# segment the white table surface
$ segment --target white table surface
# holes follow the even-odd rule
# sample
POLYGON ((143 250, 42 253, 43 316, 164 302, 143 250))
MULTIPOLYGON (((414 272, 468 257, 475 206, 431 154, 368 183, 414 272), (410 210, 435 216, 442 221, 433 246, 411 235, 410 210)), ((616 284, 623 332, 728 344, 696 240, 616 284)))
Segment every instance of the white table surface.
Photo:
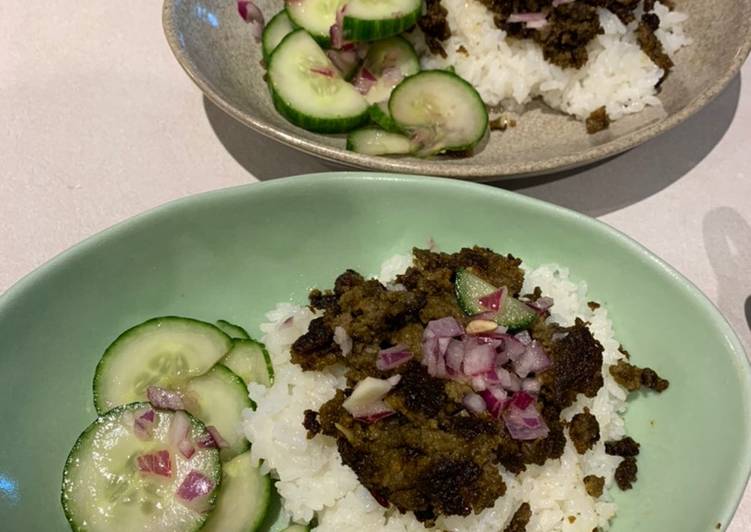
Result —
MULTIPOLYGON (((174 60, 161 33, 161 1, 106 2, 89 0, 62 3, 37 0, 0 1, 0 294, 26 273, 82 239, 131 216, 175 198, 219 188, 294 174, 332 170, 332 165, 283 147, 242 127, 205 100, 174 60)), ((605 163, 561 175, 502 183, 505 187, 592 215, 636 239, 682 272, 717 304, 751 352, 751 89, 742 86, 742 77, 751 77, 751 61, 723 93, 696 117, 657 139, 605 163)), ((728 530, 734 532, 751 531, 751 489, 747 489, 741 505, 728 530)))

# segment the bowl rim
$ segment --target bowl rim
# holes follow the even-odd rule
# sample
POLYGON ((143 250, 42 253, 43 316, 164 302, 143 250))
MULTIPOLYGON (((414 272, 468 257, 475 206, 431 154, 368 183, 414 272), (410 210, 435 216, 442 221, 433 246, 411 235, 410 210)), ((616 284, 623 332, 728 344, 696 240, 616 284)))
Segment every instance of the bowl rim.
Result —
POLYGON ((698 112, 722 92, 740 71, 751 50, 751 0, 743 0, 744 11, 739 18, 743 21, 743 38, 734 56, 729 69, 716 79, 683 108, 662 120, 656 120, 629 133, 599 145, 565 155, 535 161, 485 164, 473 163, 471 158, 455 161, 438 160, 432 161, 413 158, 393 158, 360 154, 294 135, 231 104, 194 64, 180 42, 175 22, 176 5, 182 0, 164 0, 162 12, 162 24, 166 39, 173 54, 183 69, 210 101, 231 117, 262 135, 303 152, 333 162, 355 168, 399 173, 422 174, 473 180, 505 179, 547 174, 590 164, 617 155, 637 146, 677 126, 698 112))
MULTIPOLYGON (((665 281, 688 293, 700 306, 710 324, 724 337, 739 375, 746 412, 751 414, 751 363, 737 334, 713 302, 694 284, 675 269, 644 246, 617 229, 601 221, 570 209, 504 189, 478 183, 424 176, 355 171, 351 172, 330 172, 298 175, 269 181, 241 185, 194 194, 167 202, 119 222, 90 236, 55 256, 20 279, 0 296, 0 319, 37 283, 53 273, 61 265, 92 250, 103 243, 111 241, 143 224, 149 224, 199 203, 222 201, 240 194, 254 194, 294 187, 315 187, 321 184, 335 184, 339 186, 356 186, 361 182, 383 182, 398 186, 402 183, 445 188, 448 193, 478 190, 502 200, 515 202, 526 208, 541 210, 549 216, 561 218, 579 227, 595 231, 649 262, 655 269, 655 274, 662 275, 665 281)), ((724 502, 717 516, 723 530, 727 527, 740 503, 751 475, 751 452, 740 458, 733 479, 735 495, 724 502)), ((751 415, 747 415, 743 431, 739 435, 745 442, 744 447, 751 447, 751 415)))

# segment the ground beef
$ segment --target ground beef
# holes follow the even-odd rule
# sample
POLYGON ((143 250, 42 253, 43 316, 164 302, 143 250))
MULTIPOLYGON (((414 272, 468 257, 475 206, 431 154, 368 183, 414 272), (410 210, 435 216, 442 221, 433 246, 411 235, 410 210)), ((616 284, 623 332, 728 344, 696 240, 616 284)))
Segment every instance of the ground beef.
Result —
POLYGON ((660 68, 664 71, 663 77, 659 81, 658 85, 662 83, 668 76, 674 64, 672 60, 664 50, 662 44, 655 33, 660 24, 659 17, 653 13, 645 13, 636 30, 637 37, 637 41, 644 53, 660 68))
POLYGON ((632 484, 636 481, 638 468, 636 458, 634 457, 626 457, 621 462, 616 469, 615 474, 615 479, 618 486, 621 490, 625 491, 632 488, 632 484))
POLYGON ((528 524, 532 514, 530 505, 524 501, 513 515, 508 525, 505 527, 504 532, 525 532, 527 523, 528 524))
POLYGON ((589 397, 594 397, 603 384, 601 371, 603 346, 593 337, 583 320, 577 319, 573 327, 542 330, 538 324, 534 330, 534 337, 543 336, 542 343, 553 362, 552 369, 541 374, 542 388, 541 394, 548 401, 556 404, 562 409, 572 404, 578 394, 582 393, 589 397))
POLYGON ((596 8, 580 2, 573 2, 556 6, 548 17, 548 24, 540 30, 535 33, 535 39, 541 44, 544 56, 547 61, 563 68, 580 68, 588 61, 587 44, 597 35, 603 33, 596 8))
POLYGON ((333 329, 327 326, 323 317, 319 317, 311 321, 308 331, 294 342, 291 349, 292 357, 291 355, 292 362, 299 365, 306 370, 319 370, 336 363, 338 357, 341 353, 340 349, 335 343, 333 337, 333 329))
POLYGON ((601 305, 598 303, 594 301, 589 301, 587 304, 588 307, 593 311, 597 310, 601 305))
POLYGON ((600 431, 598 421, 586 408, 585 412, 577 414, 573 417, 569 425, 569 434, 578 453, 583 454, 588 450, 592 448, 596 442, 600 440, 600 431))
POLYGON ((620 385, 630 391, 635 391, 643 387, 651 389, 660 393, 666 390, 669 386, 669 381, 660 377, 655 371, 650 368, 640 368, 624 361, 620 360, 617 364, 611 366, 609 370, 615 381, 620 385))
POLYGON ((601 106, 590 114, 586 120, 586 127, 588 134, 594 134, 609 128, 610 123, 610 119, 605 106, 601 106))
POLYGON ((603 493, 605 481, 603 477, 592 475, 588 475, 583 478, 585 489, 590 496, 596 498, 600 497, 603 493))
POLYGON ((613 456, 632 457, 639 455, 640 444, 630 437, 627 436, 619 440, 605 442, 605 453, 613 456))
POLYGON ((446 59, 447 55, 442 43, 451 37, 451 31, 447 19, 448 11, 441 5, 440 0, 426 0, 425 5, 425 13, 418 20, 418 25, 425 35, 426 43, 433 54, 440 55, 446 59))
POLYGON ((310 409, 304 411, 304 416, 303 425, 307 431, 307 438, 311 439, 321 431, 321 426, 318 420, 318 413, 310 409))

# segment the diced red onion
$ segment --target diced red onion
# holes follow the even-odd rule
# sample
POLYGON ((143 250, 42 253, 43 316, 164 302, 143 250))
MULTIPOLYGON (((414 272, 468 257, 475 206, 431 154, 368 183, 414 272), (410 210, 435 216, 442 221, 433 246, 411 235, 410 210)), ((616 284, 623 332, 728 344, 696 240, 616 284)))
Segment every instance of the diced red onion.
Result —
POLYGON ((545 353, 541 345, 536 341, 532 341, 527 347, 523 355, 513 362, 513 367, 518 376, 524 378, 531 373, 538 373, 547 369, 551 366, 551 362, 545 353))
POLYGON ((182 410, 185 408, 183 399, 180 393, 176 392, 152 385, 147 388, 147 397, 149 401, 154 407, 159 408, 173 410, 182 410))
POLYGON ((399 344, 387 349, 380 350, 376 362, 377 369, 384 371, 390 370, 400 366, 410 360, 413 356, 408 347, 403 344, 399 344))
POLYGON ((237 6, 238 12, 245 22, 249 24, 251 28, 251 31, 255 39, 260 42, 265 24, 264 16, 260 9, 250 0, 237 0, 237 6))
POLYGON ((351 72, 353 68, 358 62, 357 52, 353 46, 345 50, 344 47, 340 50, 327 50, 326 54, 335 66, 343 75, 346 73, 351 72))
POLYGON ((508 290, 505 286, 500 289, 480 297, 478 301, 481 306, 489 311, 497 312, 501 310, 506 297, 507 297, 508 290))
POLYGON ((544 420, 535 407, 535 402, 534 398, 525 392, 517 392, 512 398, 503 414, 503 418, 507 428, 512 438, 519 440, 532 440, 547 437, 549 430, 544 420))
POLYGON ((392 66, 383 69, 381 76, 386 83, 391 86, 398 84, 404 77, 402 70, 396 66, 392 66))
POLYGON ((221 435, 216 427, 212 425, 209 425, 205 427, 208 433, 209 433, 219 449, 227 448, 231 446, 221 435))
POLYGON ((333 337, 334 341, 340 348, 343 356, 348 356, 351 352, 353 346, 353 342, 351 338, 343 327, 339 326, 334 328, 334 333, 333 337))
POLYGON ((539 380, 535 378, 527 378, 522 381, 521 386, 522 391, 532 395, 535 395, 539 393, 541 388, 541 384, 539 380))
POLYGON ((343 27, 344 13, 346 9, 346 4, 337 10, 335 23, 331 26, 329 31, 332 48, 337 49, 341 49, 345 43, 343 36, 343 27))
POLYGON ((513 392, 518 392, 521 388, 521 381, 517 375, 508 371, 504 368, 498 368, 496 371, 501 385, 504 389, 513 392))
POLYGON ((214 448, 219 448, 216 442, 210 433, 204 432, 196 438, 195 444, 199 448, 207 449, 214 448))
POLYGON ((529 332, 525 330, 520 332, 515 335, 514 334, 514 338, 526 346, 530 344, 533 341, 529 332))
POLYGON ((353 86, 363 95, 368 93, 372 87, 376 83, 376 79, 372 75, 367 69, 363 67, 358 72, 352 82, 353 86))
MULTIPOLYGON (((527 348, 525 343, 519 339, 519 335, 513 336, 507 335, 504 339, 504 349, 503 353, 511 360, 516 360, 524 354, 527 348)), ((528 332, 527 337, 529 338, 528 332)))
POLYGON ((463 371, 465 375, 472 376, 483 374, 495 369, 495 364, 496 354, 494 348, 488 344, 480 344, 468 345, 465 341, 465 350, 463 366, 463 371))
POLYGON ((193 456, 195 452, 195 448, 189 439, 184 439, 178 443, 178 449, 184 458, 189 460, 193 456))
POLYGON ((349 412, 354 418, 358 419, 367 420, 374 417, 381 419, 386 412, 394 412, 382 400, 401 379, 401 375, 395 375, 387 379, 378 379, 371 377, 367 377, 358 383, 355 387, 351 395, 342 404, 343 408, 349 412))
POLYGON ((328 67, 310 67, 310 71, 328 78, 332 78, 336 77, 336 73, 332 69, 328 67))
POLYGON ((507 394, 501 387, 490 387, 485 390, 481 391, 480 395, 486 404, 488 412, 492 415, 497 417, 502 411, 507 401, 507 394))
POLYGON ((464 330, 460 323, 454 317, 447 317, 436 320, 433 320, 428 323, 426 327, 426 331, 429 331, 437 337, 456 337, 464 334, 464 330))
POLYGON ((534 301, 528 301, 524 303, 528 306, 534 310, 539 314, 543 314, 554 305, 554 301, 551 297, 541 297, 534 301))
POLYGON ((134 421, 134 434, 140 439, 145 441, 150 440, 153 436, 153 428, 155 420, 155 413, 153 409, 147 409, 144 413, 140 414, 134 421))
POLYGON ((356 420, 371 424, 395 414, 395 411, 387 406, 381 399, 375 403, 371 404, 364 408, 360 409, 354 411, 353 416, 356 420))
POLYGON ((523 22, 527 23, 534 22, 546 19, 546 14, 543 12, 531 12, 526 13, 513 13, 508 17, 507 22, 510 23, 519 23, 523 22))
POLYGON ((175 411, 169 430, 168 439, 171 445, 176 446, 182 441, 188 438, 192 426, 189 416, 183 411, 175 411))
POLYGON ((547 19, 541 19, 543 20, 538 20, 526 22, 525 27, 529 29, 540 29, 546 26, 547 26, 548 22, 547 19))
POLYGON ((463 404, 468 411, 472 413, 477 414, 487 411, 487 406, 484 399, 479 395, 475 393, 470 393, 465 395, 462 401, 463 404))
POLYGON ((445 358, 446 358, 446 364, 447 370, 450 375, 458 375, 462 370, 462 365, 464 358, 464 354, 465 354, 463 342, 452 338, 447 347, 445 358))
POLYGON ((140 472, 168 478, 172 476, 172 470, 171 457, 168 450, 160 450, 153 453, 149 453, 143 454, 137 457, 137 465, 140 472))
POLYGON ((191 503, 208 495, 214 489, 214 485, 213 481, 197 470, 191 470, 180 485, 177 491, 177 498, 183 501, 191 503))

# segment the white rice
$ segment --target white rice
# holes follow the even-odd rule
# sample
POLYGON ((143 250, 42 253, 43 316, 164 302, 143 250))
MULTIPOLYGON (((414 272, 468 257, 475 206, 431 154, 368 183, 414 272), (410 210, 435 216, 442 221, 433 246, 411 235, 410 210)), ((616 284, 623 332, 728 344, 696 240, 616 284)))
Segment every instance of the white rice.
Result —
MULTIPOLYGON (((452 37, 444 43, 447 59, 427 53, 422 37, 416 30, 411 37, 422 56, 423 68, 446 68, 453 65, 457 74, 473 84, 487 105, 502 105, 510 110, 519 110, 536 97, 541 97, 550 107, 585 120, 591 112, 604 105, 612 119, 639 112, 647 106, 661 106, 655 87, 663 73, 638 46, 635 35, 636 21, 626 27, 610 10, 598 9, 604 34, 596 37, 587 46, 589 61, 580 69, 563 69, 546 61, 538 44, 529 39, 511 39, 494 24, 492 14, 477 0, 440 0, 447 11, 452 37), (462 46, 467 55, 459 51, 462 46)), ((670 12, 664 5, 657 3, 654 10, 661 22, 657 35, 669 56, 691 41, 683 32, 683 24, 688 16, 679 12, 670 12)))
MULTIPOLYGON (((348 530, 400 532, 426 530, 411 513, 403 515, 382 508, 359 483, 353 471, 342 463, 333 438, 321 435, 309 440, 302 425, 303 413, 307 409, 316 410, 346 384, 341 369, 322 372, 304 372, 290 361, 289 349, 294 340, 305 332, 314 315, 308 308, 283 303, 267 314, 268 322, 260 326, 275 369, 275 383, 271 388, 250 384, 250 396, 257 404, 257 410, 244 412, 244 432, 252 443, 251 456, 278 479, 276 486, 283 499, 284 511, 293 521, 308 522, 317 514, 318 526, 315 530, 323 532, 348 530)), ((577 531, 588 532, 597 527, 606 530, 617 509, 607 492, 595 500, 584 490, 583 477, 591 474, 604 477, 608 488, 613 484, 613 476, 620 459, 605 454, 603 441, 624 436, 623 414, 626 409, 626 393, 610 376, 608 367, 622 358, 606 309, 601 307, 594 311, 589 310, 586 283, 572 281, 566 268, 555 265, 546 265, 526 272, 523 292, 531 292, 536 285, 555 300, 550 319, 564 325, 573 324, 576 316, 589 321, 592 333, 604 347, 603 375, 605 384, 595 398, 580 397, 561 414, 568 421, 587 406, 599 421, 601 441, 591 450, 580 456, 568 441, 562 458, 548 461, 544 466, 530 466, 517 477, 500 468, 508 491, 493 506, 474 516, 440 518, 435 528, 441 530, 480 532, 502 531, 522 501, 530 504, 533 513, 527 532, 577 531)), ((381 281, 387 283, 410 263, 408 257, 395 257, 383 264, 381 281)))

